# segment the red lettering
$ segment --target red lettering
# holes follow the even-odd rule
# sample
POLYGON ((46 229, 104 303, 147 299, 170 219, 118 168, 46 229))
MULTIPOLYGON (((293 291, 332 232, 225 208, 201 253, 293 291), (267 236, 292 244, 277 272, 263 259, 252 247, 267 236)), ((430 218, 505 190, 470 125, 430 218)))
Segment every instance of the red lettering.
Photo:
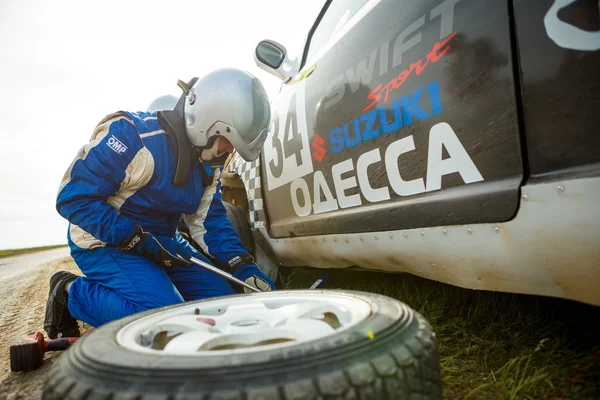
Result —
POLYGON ((385 102, 387 102, 389 94, 394 88, 394 80, 392 80, 384 87, 385 91, 384 103, 385 102))
POLYGON ((443 40, 434 44, 431 51, 425 55, 425 63, 422 59, 410 64, 409 69, 402 70, 397 77, 392 78, 385 86, 381 84, 371 91, 367 97, 371 102, 363 109, 363 113, 367 111, 377 104, 381 99, 383 90, 385 90, 384 102, 387 102, 390 92, 399 88, 405 83, 406 80, 414 70, 416 75, 420 75, 426 68, 429 63, 434 63, 438 61, 447 53, 450 48, 449 41, 456 35, 455 31, 443 40))
POLYGON ((429 63, 429 58, 425 63, 423 66, 422 60, 418 60, 416 63, 412 63, 410 67, 412 71, 413 69, 416 71, 416 75, 420 75, 421 73, 426 67, 429 63))
POLYGON ((384 85, 381 84, 371 91, 367 97, 367 99, 373 101, 368 105, 367 105, 363 111, 364 112, 372 107, 378 103, 381 98, 381 93, 379 93, 384 85))
POLYGON ((398 76, 397 81, 398 83, 397 88, 398 88, 403 85, 406 80, 410 74, 411 70, 403 70, 398 76))
POLYGON ((454 32, 441 42, 438 42, 434 44, 433 49, 426 55, 427 59, 432 61, 434 63, 438 61, 445 55, 450 48, 450 46, 446 47, 442 52, 443 53, 438 53, 438 52, 442 47, 446 46, 449 42, 456 34, 456 32, 454 32))

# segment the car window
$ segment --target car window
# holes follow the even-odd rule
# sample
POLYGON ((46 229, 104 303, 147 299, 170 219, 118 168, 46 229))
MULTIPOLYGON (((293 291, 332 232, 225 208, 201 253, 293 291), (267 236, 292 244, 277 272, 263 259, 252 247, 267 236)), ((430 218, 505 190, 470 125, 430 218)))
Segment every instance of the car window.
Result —
POLYGON ((311 37, 305 60, 309 59, 323 47, 328 41, 368 0, 333 0, 327 9, 323 17, 314 31, 311 37))

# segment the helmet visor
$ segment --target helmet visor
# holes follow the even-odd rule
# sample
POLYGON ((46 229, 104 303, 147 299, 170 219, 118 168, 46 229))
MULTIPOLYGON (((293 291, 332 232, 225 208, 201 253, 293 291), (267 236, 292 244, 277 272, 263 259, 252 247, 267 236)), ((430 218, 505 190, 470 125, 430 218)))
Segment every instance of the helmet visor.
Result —
POLYGON ((252 85, 253 119, 247 130, 238 132, 245 142, 249 144, 255 141, 259 136, 264 135, 266 136, 270 122, 271 115, 270 112, 270 107, 267 95, 262 85, 258 79, 253 79, 252 85))

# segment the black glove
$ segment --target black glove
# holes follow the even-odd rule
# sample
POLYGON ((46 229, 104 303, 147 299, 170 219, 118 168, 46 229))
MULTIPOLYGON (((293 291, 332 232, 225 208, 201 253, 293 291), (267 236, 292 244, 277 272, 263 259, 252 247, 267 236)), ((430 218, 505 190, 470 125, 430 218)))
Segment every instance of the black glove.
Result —
POLYGON ((193 256, 197 257, 190 245, 186 245, 168 237, 155 236, 148 232, 145 232, 141 226, 136 224, 134 234, 118 247, 119 250, 127 252, 135 252, 149 257, 164 267, 181 266, 189 266, 188 260, 193 256))

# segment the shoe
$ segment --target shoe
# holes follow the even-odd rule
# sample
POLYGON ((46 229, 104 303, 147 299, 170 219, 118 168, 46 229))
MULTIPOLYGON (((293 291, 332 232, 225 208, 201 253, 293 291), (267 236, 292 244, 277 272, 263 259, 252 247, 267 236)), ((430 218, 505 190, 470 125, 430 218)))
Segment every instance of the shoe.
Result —
POLYGON ((71 315, 68 308, 68 295, 64 288, 66 284, 75 280, 79 276, 66 271, 58 271, 50 278, 50 289, 45 312, 44 329, 47 333, 49 338, 54 339, 64 337, 80 337, 80 333, 78 323, 71 315))

